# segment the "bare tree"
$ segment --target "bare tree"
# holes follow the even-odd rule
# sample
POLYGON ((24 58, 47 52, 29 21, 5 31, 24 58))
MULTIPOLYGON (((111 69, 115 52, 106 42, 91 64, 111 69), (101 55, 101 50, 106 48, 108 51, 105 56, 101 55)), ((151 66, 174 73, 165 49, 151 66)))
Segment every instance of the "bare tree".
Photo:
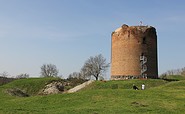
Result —
POLYGON ((58 76, 58 72, 59 72, 56 66, 57 65, 51 64, 43 64, 41 67, 41 76, 46 77, 57 77, 58 76))
POLYGON ((24 78, 29 78, 29 74, 25 73, 23 73, 18 75, 15 77, 19 79, 24 78))
POLYGON ((81 77, 81 73, 79 72, 74 72, 70 74, 69 74, 68 78, 80 78, 81 77))
POLYGON ((4 71, 3 73, 0 73, 0 77, 8 77, 9 76, 8 72, 4 71))
POLYGON ((86 80, 89 78, 87 77, 82 73, 84 72, 74 72, 70 74, 69 74, 68 78, 74 78, 86 80))
POLYGON ((185 67, 180 69, 175 69, 169 70, 161 75, 160 77, 166 77, 170 75, 185 75, 185 67))
POLYGON ((85 63, 81 70, 81 73, 82 71, 83 75, 88 76, 94 76, 97 81, 99 77, 104 75, 102 74, 105 73, 105 72, 109 66, 110 65, 106 63, 106 59, 100 54, 94 57, 91 56, 85 63))
POLYGON ((185 77, 185 66, 183 69, 182 67, 181 75, 184 75, 185 77))

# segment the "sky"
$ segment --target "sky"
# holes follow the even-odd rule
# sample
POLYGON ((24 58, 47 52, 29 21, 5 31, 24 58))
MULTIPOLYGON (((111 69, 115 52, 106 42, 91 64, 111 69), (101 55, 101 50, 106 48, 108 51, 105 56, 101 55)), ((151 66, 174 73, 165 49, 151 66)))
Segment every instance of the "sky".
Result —
MULTIPOLYGON (((91 56, 95 56, 101 54, 105 57, 108 63, 110 62, 111 52, 111 33, 116 29, 125 24, 130 26, 137 25, 142 21, 144 25, 150 25, 155 27, 157 31, 158 41, 158 60, 159 74, 160 74, 169 70, 185 67, 185 55, 184 51, 185 47, 185 0, 157 0, 153 1, 145 0, 73 0, 0 0, 0 73, 4 72, 8 72, 9 75, 14 76, 24 73, 28 73, 32 77, 36 77, 40 76, 40 67, 44 64, 55 64, 59 70, 59 74, 66 78, 71 73, 80 71, 81 68, 86 60, 91 56)), ((108 70, 106 77, 110 79, 110 71, 108 70)))

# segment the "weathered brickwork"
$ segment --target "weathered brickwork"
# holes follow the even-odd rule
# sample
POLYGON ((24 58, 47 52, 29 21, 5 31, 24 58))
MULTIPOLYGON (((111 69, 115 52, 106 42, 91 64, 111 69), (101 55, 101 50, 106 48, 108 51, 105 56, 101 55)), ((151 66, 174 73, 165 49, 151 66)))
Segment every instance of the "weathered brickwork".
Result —
POLYGON ((157 54, 157 39, 156 30, 154 27, 148 26, 133 26, 123 25, 123 26, 119 28, 112 33, 112 37, 111 62, 111 79, 113 80, 128 79, 132 79, 141 77, 141 68, 142 70, 140 56, 144 55, 147 59, 147 63, 145 63, 147 67, 147 71, 145 73, 147 74, 147 78, 158 78, 158 73, 157 54))

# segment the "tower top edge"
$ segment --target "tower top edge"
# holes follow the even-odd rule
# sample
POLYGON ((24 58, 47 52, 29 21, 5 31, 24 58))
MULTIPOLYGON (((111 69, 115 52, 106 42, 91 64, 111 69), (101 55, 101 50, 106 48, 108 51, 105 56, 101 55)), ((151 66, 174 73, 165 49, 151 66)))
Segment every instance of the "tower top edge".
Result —
POLYGON ((156 29, 152 26, 146 25, 144 27, 144 25, 130 26, 129 26, 125 24, 124 23, 121 27, 117 28, 114 32, 119 32, 124 29, 129 30, 135 29, 136 30, 146 31, 148 29, 156 29))

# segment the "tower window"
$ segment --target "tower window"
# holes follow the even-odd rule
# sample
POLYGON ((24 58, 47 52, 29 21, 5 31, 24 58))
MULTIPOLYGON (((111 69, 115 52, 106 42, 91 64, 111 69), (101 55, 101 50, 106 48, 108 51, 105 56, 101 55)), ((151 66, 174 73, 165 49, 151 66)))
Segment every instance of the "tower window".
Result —
POLYGON ((146 44, 146 37, 143 37, 143 39, 142 44, 146 44))

